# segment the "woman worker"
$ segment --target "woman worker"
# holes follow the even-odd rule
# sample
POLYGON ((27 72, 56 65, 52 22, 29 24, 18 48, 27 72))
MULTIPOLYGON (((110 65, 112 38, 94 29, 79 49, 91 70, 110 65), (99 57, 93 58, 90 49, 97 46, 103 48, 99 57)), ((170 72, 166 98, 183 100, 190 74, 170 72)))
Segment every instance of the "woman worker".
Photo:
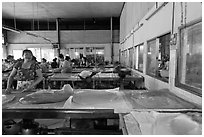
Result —
POLYGON ((65 60, 63 55, 61 54, 59 54, 58 59, 59 57, 60 64, 59 68, 54 69, 53 72, 55 72, 68 73, 72 72, 72 68, 70 58, 69 60, 65 60))
POLYGON ((8 79, 6 93, 10 93, 12 90, 11 85, 14 78, 14 76, 17 81, 17 88, 15 89, 22 91, 22 92, 29 91, 35 88, 35 86, 43 80, 43 78, 41 70, 38 64, 34 59, 34 57, 31 51, 26 49, 27 50, 24 50, 22 55, 23 57, 23 59, 18 61, 14 66, 12 71, 8 79))

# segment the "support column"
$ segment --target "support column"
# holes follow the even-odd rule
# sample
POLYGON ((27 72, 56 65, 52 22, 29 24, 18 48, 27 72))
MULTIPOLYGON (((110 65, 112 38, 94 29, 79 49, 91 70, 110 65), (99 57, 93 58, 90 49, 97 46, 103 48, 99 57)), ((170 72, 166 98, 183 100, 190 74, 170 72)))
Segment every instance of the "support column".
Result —
POLYGON ((57 51, 58 56, 60 53, 61 46, 60 39, 60 25, 59 21, 60 23, 60 18, 57 18, 56 20, 56 24, 57 38, 57 44, 59 45, 57 51))
POLYGON ((113 25, 112 21, 113 23, 112 18, 111 16, 110 21, 110 26, 111 30, 110 28, 111 34, 111 61, 113 64, 114 58, 114 53, 113 40, 113 27, 112 23, 113 25))
POLYGON ((7 46, 9 46, 8 42, 8 38, 7 31, 3 30, 2 30, 4 34, 4 39, 6 42, 6 44, 2 46, 6 47, 2 49, 6 52, 4 52, 5 54, 4 53, 5 57, 5 58, 9 55, 8 50, 9 52, 9 47, 7 46))

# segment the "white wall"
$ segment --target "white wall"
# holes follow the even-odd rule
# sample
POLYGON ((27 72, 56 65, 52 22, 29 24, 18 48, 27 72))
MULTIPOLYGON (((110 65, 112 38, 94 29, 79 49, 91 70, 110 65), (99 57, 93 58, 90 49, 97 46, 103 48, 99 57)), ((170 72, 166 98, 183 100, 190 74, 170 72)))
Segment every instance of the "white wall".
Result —
MULTIPOLYGON (((104 51, 105 61, 107 60, 107 61, 111 62, 111 44, 109 43, 105 43, 107 44, 63 44, 61 45, 62 50, 68 48, 72 48, 89 47, 104 47, 104 51)), ((10 44, 9 47, 8 51, 10 51, 7 53, 13 55, 13 52, 12 51, 16 49, 20 49, 24 50, 24 49, 33 47, 40 48, 52 48, 52 45, 50 44, 10 44)), ((117 62, 119 59, 118 59, 119 57, 117 52, 118 50, 118 44, 114 44, 114 52, 115 50, 114 56, 115 54, 114 58, 117 62)))
MULTIPOLYGON (((43 38, 30 36, 31 35, 26 35, 26 33, 20 33, 20 34, 9 31, 7 31, 7 36, 9 45, 10 44, 32 44, 30 43, 35 44, 42 44, 49 43, 49 42, 44 40, 43 38)), ((57 31, 26 31, 28 32, 39 35, 40 36, 42 36, 52 40, 52 41, 57 42, 57 31)))
POLYGON ((120 22, 120 31, 123 33, 120 33, 120 41, 126 37, 129 32, 130 34, 130 32, 135 25, 139 23, 139 22, 150 9, 154 6, 155 2, 129 2, 125 3, 125 4, 121 13, 120 22))
MULTIPOLYGON (((83 30, 77 31, 79 30, 75 31, 61 31, 60 34, 61 39, 60 40, 62 49, 66 48, 77 47, 104 47, 105 51, 105 60, 107 60, 111 62, 111 35, 110 30, 83 30)), ((22 49, 22 50, 27 48, 34 47, 52 48, 52 45, 48 42, 43 39, 44 38, 34 37, 21 32, 20 34, 8 31, 8 54, 13 54, 11 50, 18 49, 22 49)), ((28 32, 36 34, 52 40, 53 42, 57 42, 57 31, 28 31, 28 32)), ((114 49, 114 61, 118 61, 118 49, 119 44, 115 43, 113 43, 114 49)), ((118 42, 119 38, 119 31, 114 29, 113 34, 113 40, 118 42)))
POLYGON ((29 48, 35 47, 36 48, 52 48, 53 47, 52 44, 9 44, 8 49, 8 53, 11 54, 12 54, 12 50, 19 49, 23 50, 29 48))
POLYGON ((110 30, 83 30, 81 31, 61 31, 61 39, 61 43, 83 43, 83 44, 87 43, 91 44, 90 43, 98 44, 111 42, 111 35, 110 30))
MULTIPOLYGON (((130 20, 126 17, 122 15, 128 11, 122 11, 121 20, 124 19, 126 20, 121 23, 121 30, 120 34, 127 34, 124 36, 120 35, 120 47, 121 51, 142 43, 144 43, 144 51, 146 51, 147 41, 153 38, 159 37, 160 36, 169 32, 171 32, 172 24, 172 8, 173 3, 170 2, 162 8, 148 20, 146 20, 148 16, 155 11, 155 7, 154 5, 150 11, 140 20, 138 24, 134 24, 136 25, 127 33, 126 29, 123 25, 131 26, 130 20), (139 26, 140 24, 144 24, 140 27, 139 26), (135 32, 133 31, 136 30, 135 32)), ((179 41, 177 41, 177 45, 173 47, 170 48, 170 72, 169 83, 164 82, 154 78, 147 75, 145 71, 146 67, 146 52, 144 55, 144 72, 142 73, 138 71, 134 70, 145 77, 145 86, 149 89, 158 89, 167 88, 172 92, 179 96, 180 97, 197 104, 202 105, 202 97, 197 96, 188 92, 188 91, 182 89, 175 86, 176 65, 177 59, 177 48, 179 45, 179 41)), ((195 3, 191 2, 192 3, 187 3, 186 23, 199 19, 202 17, 202 6, 200 2, 195 3)), ((178 33, 179 28, 181 25, 181 7, 180 2, 176 2, 175 4, 175 8, 174 33, 178 33)), ((137 8, 137 6, 133 7, 130 8, 137 8)), ((185 9, 183 8, 183 9, 185 13, 185 9)), ((183 3, 183 7, 185 7, 184 5, 183 3)), ((122 9, 125 10, 127 9, 122 9)))

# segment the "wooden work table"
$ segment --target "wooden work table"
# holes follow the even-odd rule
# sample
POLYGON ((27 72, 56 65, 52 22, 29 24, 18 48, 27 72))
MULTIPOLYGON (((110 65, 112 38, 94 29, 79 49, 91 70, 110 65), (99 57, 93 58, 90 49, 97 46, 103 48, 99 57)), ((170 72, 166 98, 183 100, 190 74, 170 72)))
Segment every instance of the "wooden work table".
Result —
MULTIPOLYGON (((126 82, 130 82, 132 81, 136 87, 141 88, 145 87, 144 86, 144 77, 143 77, 139 75, 135 75, 131 76, 127 75, 124 79, 120 79, 120 76, 119 78, 118 73, 98 73, 92 77, 93 87, 94 90, 95 88, 97 83, 100 82, 118 82, 121 89, 124 89, 124 83, 126 82)), ((48 80, 47 81, 56 81, 65 82, 63 81, 71 82, 72 86, 75 87, 74 84, 74 82, 78 82, 82 81, 78 75, 80 74, 78 73, 56 73, 46 79, 48 80)), ((61 82, 61 87, 63 86, 61 82)), ((46 82, 48 83, 50 82, 46 82)))
MULTIPOLYGON (((121 90, 115 89, 113 90, 117 90, 119 94, 116 96, 120 96, 123 102, 128 106, 123 105, 131 110, 138 109, 200 109, 200 107, 196 105, 178 97, 172 93, 166 91, 153 92, 155 91, 150 92, 147 90, 121 90)), ((16 91, 8 95, 9 96, 15 96, 15 98, 11 101, 3 106, 3 108, 27 108, 25 107, 32 108, 37 108, 35 107, 44 108, 42 107, 49 108, 62 108, 65 102, 66 101, 61 102, 45 104, 44 104, 24 105, 19 102, 18 102, 20 98, 29 94, 33 92, 29 92, 19 93, 16 91)), ((74 92, 76 93, 80 91, 90 91, 94 92, 107 91, 110 89, 102 89, 98 90, 94 89, 75 89, 74 92)), ((2 90, 2 94, 4 95, 6 90, 2 90)))

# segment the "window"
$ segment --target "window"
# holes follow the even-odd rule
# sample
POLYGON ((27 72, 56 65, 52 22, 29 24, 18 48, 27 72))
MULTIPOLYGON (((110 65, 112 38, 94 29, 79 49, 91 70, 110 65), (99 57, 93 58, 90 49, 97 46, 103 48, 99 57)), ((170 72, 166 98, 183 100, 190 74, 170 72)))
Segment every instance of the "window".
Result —
POLYGON ((191 24, 186 27, 187 28, 182 28, 180 31, 180 50, 179 54, 177 74, 176 85, 180 87, 184 87, 186 89, 190 89, 190 91, 198 95, 201 95, 202 89, 202 22, 196 22, 198 23, 191 24))
POLYGON ((143 44, 142 44, 135 46, 134 63, 136 63, 134 65, 134 69, 136 69, 142 72, 143 72, 143 44))
POLYGON ((22 54, 23 50, 13 50, 14 59, 16 60, 22 58, 22 54))
POLYGON ((95 48, 96 58, 96 63, 103 63, 104 61, 104 48, 95 48))
POLYGON ((5 31, 3 28, 2 33, 2 45, 6 45, 7 35, 6 29, 5 31))
POLYGON ((42 56, 41 58, 40 48, 28 48, 29 51, 30 49, 35 57, 36 57, 37 61, 41 62, 41 60, 42 56))
POLYGON ((138 53, 138 49, 135 45, 134 50, 134 57, 133 61, 134 63, 134 67, 132 68, 137 69, 138 57, 137 59, 138 53))
POLYGON ((166 34, 162 36, 161 36, 157 39, 159 39, 159 45, 158 60, 158 66, 157 77, 164 81, 168 82, 169 78, 169 67, 170 51, 170 33, 166 34))
POLYGON ((127 48, 124 52, 124 66, 128 66, 128 60, 127 62, 128 56, 127 52, 128 54, 127 50, 127 48))
POLYGON ((38 62, 41 62, 41 59, 44 58, 48 61, 51 62, 54 58, 55 57, 54 54, 54 49, 42 48, 27 48, 32 51, 33 54, 36 58, 38 62))
POLYGON ((1 50, 2 54, 2 59, 5 57, 3 56, 4 54, 4 51, 3 53, 4 49, 2 44, 2 52, 1 50))
POLYGON ((148 50, 147 51, 147 74, 156 78, 163 81, 168 82, 169 78, 169 68, 170 50, 169 46, 170 44, 170 33, 168 33, 166 34, 161 36, 155 39, 148 42, 147 45, 148 50))
POLYGON ((76 54, 75 52, 75 48, 70 48, 69 51, 69 55, 71 59, 75 59, 76 57, 77 52, 76 54))
POLYGON ((54 49, 47 49, 41 48, 41 57, 46 59, 48 62, 52 62, 52 60, 53 60, 55 56, 54 55, 54 49))
POLYGON ((7 55, 6 54, 6 32, 3 28, 2 33, 2 60, 4 57, 5 59, 7 55))
POLYGON ((124 64, 125 62, 124 63, 125 59, 124 51, 121 52, 121 58, 120 56, 121 61, 120 59, 121 64, 124 64))
POLYGON ((128 66, 132 68, 133 66, 133 48, 130 48, 129 51, 129 61, 128 66))
POLYGON ((2 35, 2 45, 5 45, 5 38, 3 34, 2 35))
POLYGON ((138 50, 138 56, 137 59, 138 57, 137 69, 142 72, 143 72, 143 47, 144 47, 142 43, 141 45, 137 46, 138 50))
POLYGON ((79 48, 74 48, 73 47, 74 51, 73 53, 75 53, 71 55, 74 55, 70 58, 75 59, 79 59, 82 55, 85 56, 83 53, 84 53, 84 51, 83 47, 79 48))
POLYGON ((147 70, 146 70, 148 75, 155 76, 156 76, 156 68, 157 70, 156 66, 156 62, 157 64, 156 59, 156 39, 152 40, 147 43, 147 49, 148 47, 147 54, 147 70))
POLYGON ((121 62, 121 60, 122 54, 121 49, 119 49, 119 62, 121 62))
POLYGON ((104 61, 104 47, 86 47, 86 55, 87 61, 93 65, 100 63, 103 63, 104 61))

